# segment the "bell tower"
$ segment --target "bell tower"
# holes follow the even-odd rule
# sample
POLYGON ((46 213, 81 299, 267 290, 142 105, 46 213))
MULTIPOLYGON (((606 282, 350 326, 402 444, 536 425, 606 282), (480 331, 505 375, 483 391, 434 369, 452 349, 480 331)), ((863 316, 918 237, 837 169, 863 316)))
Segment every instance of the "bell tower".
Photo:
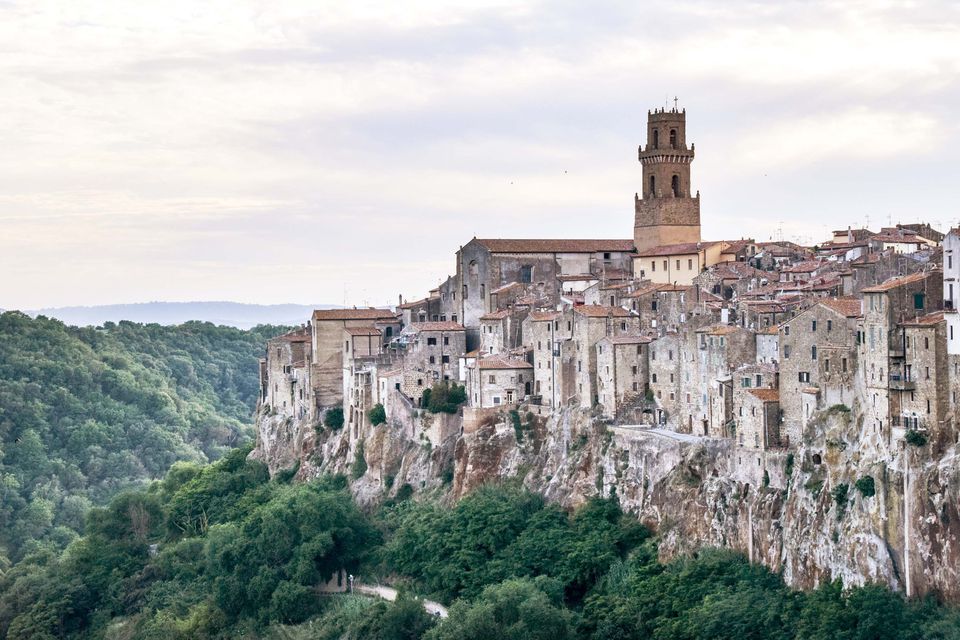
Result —
POLYGON ((694 145, 686 146, 685 111, 675 108, 648 111, 647 142, 639 148, 638 158, 642 166, 643 181, 641 194, 635 194, 635 245, 640 252, 664 245, 700 242, 700 196, 691 194, 690 166, 694 158, 694 145))

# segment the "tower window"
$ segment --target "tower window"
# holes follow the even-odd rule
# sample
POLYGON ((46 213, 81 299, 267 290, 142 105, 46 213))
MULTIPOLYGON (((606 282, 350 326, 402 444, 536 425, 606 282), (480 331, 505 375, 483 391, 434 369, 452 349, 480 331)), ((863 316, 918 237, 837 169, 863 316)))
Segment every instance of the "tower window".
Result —
POLYGON ((671 184, 672 192, 674 197, 680 197, 680 180, 678 175, 673 175, 671 180, 671 184))
POLYGON ((669 134, 670 138, 670 146, 673 150, 677 148, 677 129, 671 129, 669 134))
POLYGON ((656 197, 655 182, 655 176, 651 175, 649 178, 649 193, 651 197, 656 197))
POLYGON ((652 138, 653 138, 653 148, 658 150, 659 146, 659 131, 656 129, 654 129, 652 138))

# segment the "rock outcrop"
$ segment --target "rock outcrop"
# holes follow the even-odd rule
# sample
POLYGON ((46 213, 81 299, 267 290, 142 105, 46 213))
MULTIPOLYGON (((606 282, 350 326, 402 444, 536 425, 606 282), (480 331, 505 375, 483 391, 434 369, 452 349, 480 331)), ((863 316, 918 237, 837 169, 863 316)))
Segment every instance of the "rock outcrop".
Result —
POLYGON ((328 473, 342 473, 352 478, 351 487, 360 504, 371 505, 403 493, 431 492, 453 501, 485 483, 514 478, 553 501, 572 509, 593 495, 617 495, 623 507, 659 533, 664 558, 709 546, 731 547, 782 573, 788 584, 803 589, 840 577, 847 584, 878 582, 913 595, 931 594, 960 603, 960 461, 954 444, 932 454, 931 445, 902 445, 891 452, 878 445, 850 411, 828 410, 811 423, 803 443, 790 451, 765 452, 762 472, 745 472, 756 453, 725 439, 703 438, 666 431, 608 425, 582 410, 570 408, 558 416, 540 416, 523 410, 467 419, 452 416, 393 411, 387 424, 329 430, 264 414, 259 417, 257 449, 251 455, 266 462, 272 473, 298 466, 297 477, 304 480, 328 473))

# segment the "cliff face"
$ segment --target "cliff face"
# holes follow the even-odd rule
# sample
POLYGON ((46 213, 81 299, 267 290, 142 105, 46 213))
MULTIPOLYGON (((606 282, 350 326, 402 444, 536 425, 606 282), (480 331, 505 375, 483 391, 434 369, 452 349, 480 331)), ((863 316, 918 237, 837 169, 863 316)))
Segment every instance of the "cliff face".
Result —
POLYGON ((605 425, 582 411, 571 408, 558 417, 502 414, 464 421, 458 416, 420 416, 411 411, 380 426, 317 433, 312 425, 260 416, 258 445, 252 456, 264 460, 273 472, 300 464, 297 477, 307 479, 325 473, 342 473, 354 477, 351 487, 361 504, 374 504, 401 491, 434 491, 453 501, 486 482, 518 477, 529 488, 566 507, 574 507, 593 495, 617 493, 622 507, 659 532, 664 558, 706 546, 730 547, 783 573, 788 585, 808 589, 828 579, 843 578, 845 585, 877 581, 914 595, 934 593, 950 601, 960 603, 960 461, 954 444, 932 458, 931 447, 902 445, 890 452, 848 411, 825 412, 809 428, 802 445, 793 452, 768 452, 755 464, 756 452, 734 446, 732 441, 605 425))

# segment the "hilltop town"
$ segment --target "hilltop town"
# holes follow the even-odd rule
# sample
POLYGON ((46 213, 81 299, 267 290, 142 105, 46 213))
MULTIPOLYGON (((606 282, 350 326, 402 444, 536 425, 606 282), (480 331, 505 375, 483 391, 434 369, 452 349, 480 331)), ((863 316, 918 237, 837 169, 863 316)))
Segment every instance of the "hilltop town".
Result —
POLYGON ((959 229, 943 233, 920 221, 878 229, 841 228, 817 245, 701 237, 701 202, 690 178, 696 148, 687 141, 685 109, 649 111, 645 143, 638 150, 642 189, 635 195, 633 236, 619 239, 471 239, 456 251, 454 273, 421 300, 398 299, 397 307, 316 310, 302 327, 269 342, 261 367, 261 417, 257 452, 276 469, 297 462, 302 476, 322 468, 345 469, 363 459, 363 471, 353 475, 367 492, 396 492, 394 477, 402 474, 415 489, 451 483, 456 493, 508 472, 563 503, 572 503, 590 491, 619 493, 626 506, 657 527, 676 526, 664 539, 677 551, 705 543, 730 545, 785 571, 786 579, 803 587, 840 574, 857 581, 880 580, 908 592, 956 592, 957 505, 943 496, 958 474, 953 466, 960 381, 959 229), (370 454, 378 427, 408 443, 391 453, 370 454), (411 458, 409 442, 427 451, 411 458))

